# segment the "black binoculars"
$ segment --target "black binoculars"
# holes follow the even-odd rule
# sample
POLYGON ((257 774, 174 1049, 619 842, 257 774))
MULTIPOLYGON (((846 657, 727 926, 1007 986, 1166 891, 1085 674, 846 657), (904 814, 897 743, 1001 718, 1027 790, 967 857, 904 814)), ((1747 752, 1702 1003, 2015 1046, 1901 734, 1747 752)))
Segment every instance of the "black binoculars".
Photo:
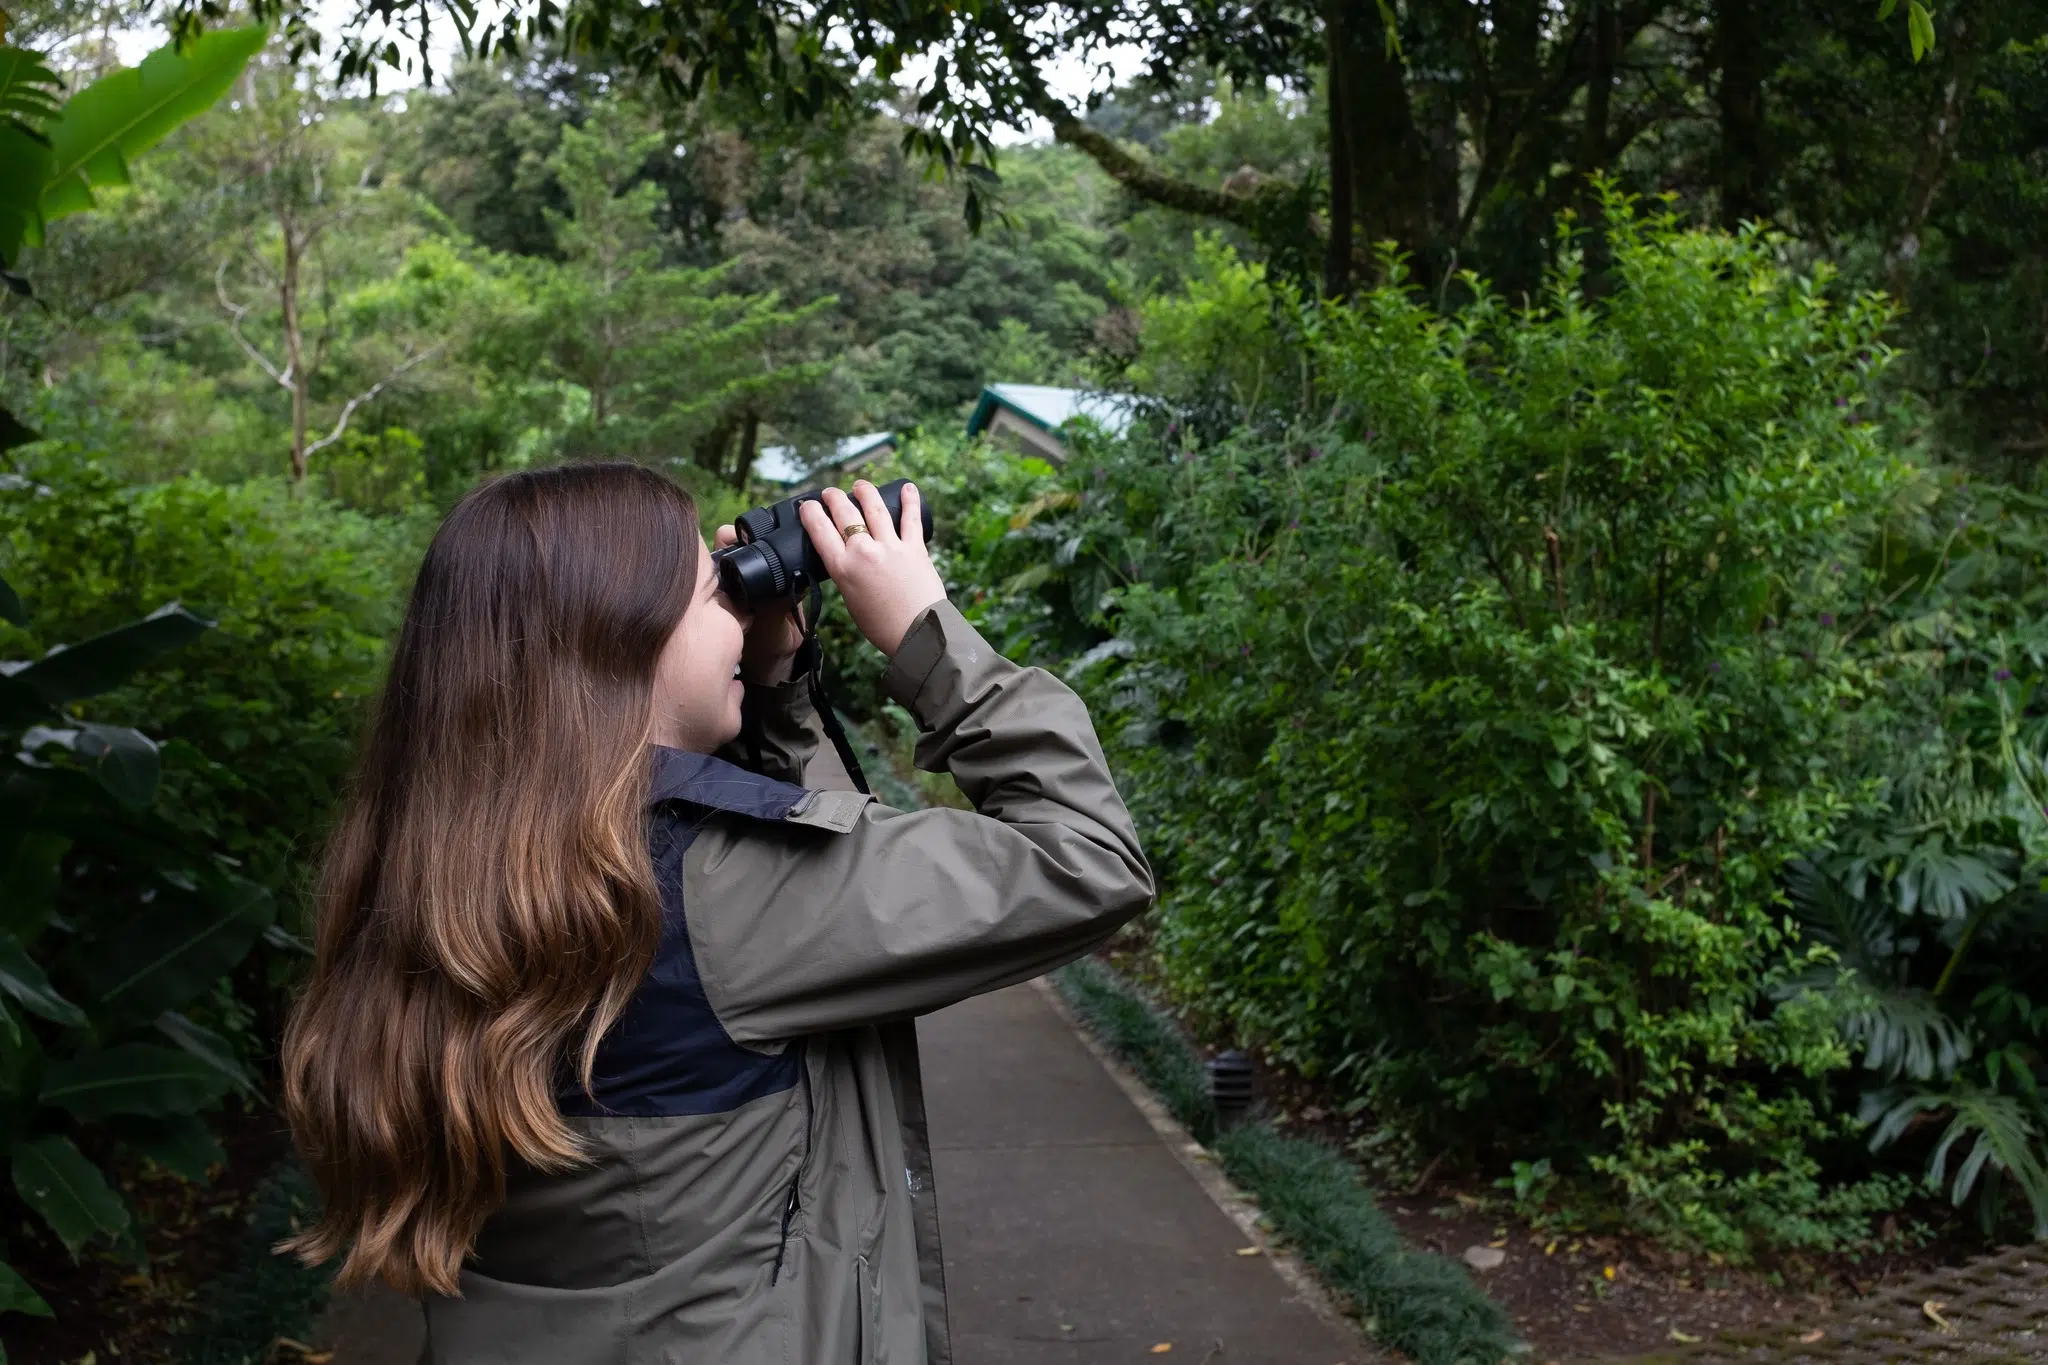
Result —
MULTIPOLYGON (((737 543, 712 554, 721 590, 733 604, 750 609, 795 598, 831 577, 798 518, 802 503, 822 500, 819 492, 807 492, 762 508, 751 509, 735 520, 737 543)), ((909 480, 899 479, 877 488, 893 525, 900 525, 902 491, 909 480)), ((932 506, 923 502, 921 519, 927 543, 933 534, 932 506)))

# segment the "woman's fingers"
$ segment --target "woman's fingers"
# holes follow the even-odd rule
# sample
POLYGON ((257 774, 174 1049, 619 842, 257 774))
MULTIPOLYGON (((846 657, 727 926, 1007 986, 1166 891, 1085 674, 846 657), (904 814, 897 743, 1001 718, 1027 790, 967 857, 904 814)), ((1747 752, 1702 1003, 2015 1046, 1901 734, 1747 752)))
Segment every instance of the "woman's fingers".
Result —
POLYGON ((716 528, 714 535, 714 549, 726 549, 737 542, 736 527, 731 524, 725 524, 716 528))
POLYGON ((924 547, 923 513, 920 493, 914 483, 906 483, 902 491, 900 504, 902 517, 899 537, 906 543, 920 548, 924 547))
POLYGON ((854 496, 859 506, 861 518, 877 541, 885 545, 894 544, 898 539, 898 533, 879 491, 870 481, 864 479, 854 482, 854 496))
POLYGON ((833 525, 839 531, 842 544, 847 543, 845 528, 852 525, 865 523, 866 518, 845 492, 837 488, 828 488, 821 491, 821 499, 833 525))
MULTIPOLYGON (((799 505, 798 514, 800 522, 828 572, 836 580, 839 576, 844 561, 845 547, 837 519, 824 503, 817 501, 807 501, 799 505)), ((837 490, 827 490, 828 495, 837 490)))

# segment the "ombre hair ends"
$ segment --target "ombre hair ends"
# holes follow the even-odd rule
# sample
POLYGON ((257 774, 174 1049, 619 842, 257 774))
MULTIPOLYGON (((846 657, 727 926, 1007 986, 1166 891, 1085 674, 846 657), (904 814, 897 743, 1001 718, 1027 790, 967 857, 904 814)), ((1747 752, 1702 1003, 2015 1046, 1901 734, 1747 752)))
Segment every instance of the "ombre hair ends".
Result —
POLYGON ((587 1089, 597 1044, 638 986, 659 942, 661 906, 644 837, 652 690, 658 655, 693 597, 701 534, 692 500, 670 480, 635 464, 591 463, 507 474, 474 490, 449 513, 428 548, 318 887, 316 964, 286 1030, 283 1052, 285 1114, 326 1203, 320 1223, 284 1245, 311 1263, 342 1257, 339 1284, 381 1279, 407 1295, 459 1293, 459 1272, 484 1220, 503 1199, 509 1161, 558 1170, 580 1160, 579 1142, 557 1110, 556 1083, 572 1066, 587 1089))

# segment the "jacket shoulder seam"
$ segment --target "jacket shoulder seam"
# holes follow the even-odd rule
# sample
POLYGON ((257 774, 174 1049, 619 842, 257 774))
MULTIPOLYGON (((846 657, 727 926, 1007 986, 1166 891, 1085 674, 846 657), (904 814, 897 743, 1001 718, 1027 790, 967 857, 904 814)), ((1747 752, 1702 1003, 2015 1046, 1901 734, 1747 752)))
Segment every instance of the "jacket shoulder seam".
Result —
POLYGON ((867 794, 851 791, 815 790, 806 794, 783 819, 786 823, 843 834, 850 833, 859 825, 862 811, 874 798, 867 794))

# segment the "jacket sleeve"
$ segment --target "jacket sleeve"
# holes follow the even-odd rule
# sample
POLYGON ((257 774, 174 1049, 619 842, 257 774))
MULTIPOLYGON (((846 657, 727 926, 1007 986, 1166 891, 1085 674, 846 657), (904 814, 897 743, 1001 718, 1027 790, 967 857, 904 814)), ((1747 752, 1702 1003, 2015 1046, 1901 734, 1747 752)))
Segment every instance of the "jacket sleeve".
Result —
POLYGON ((742 727, 739 736, 716 753, 716 757, 780 781, 803 786, 807 767, 819 747, 821 728, 810 696, 807 676, 779 685, 746 684, 742 705, 742 727))
POLYGON ((943 601, 918 618, 892 664, 885 686, 920 722, 917 763, 929 771, 949 770, 976 810, 898 811, 846 793, 815 797, 829 813, 776 826, 717 824, 702 830, 685 861, 684 899, 693 952, 709 1001, 734 1041, 757 1044, 835 1028, 912 1016, 1042 974, 1084 954, 1151 903, 1152 877, 1082 701, 1051 674, 1010 663, 984 641, 950 603, 943 601))

